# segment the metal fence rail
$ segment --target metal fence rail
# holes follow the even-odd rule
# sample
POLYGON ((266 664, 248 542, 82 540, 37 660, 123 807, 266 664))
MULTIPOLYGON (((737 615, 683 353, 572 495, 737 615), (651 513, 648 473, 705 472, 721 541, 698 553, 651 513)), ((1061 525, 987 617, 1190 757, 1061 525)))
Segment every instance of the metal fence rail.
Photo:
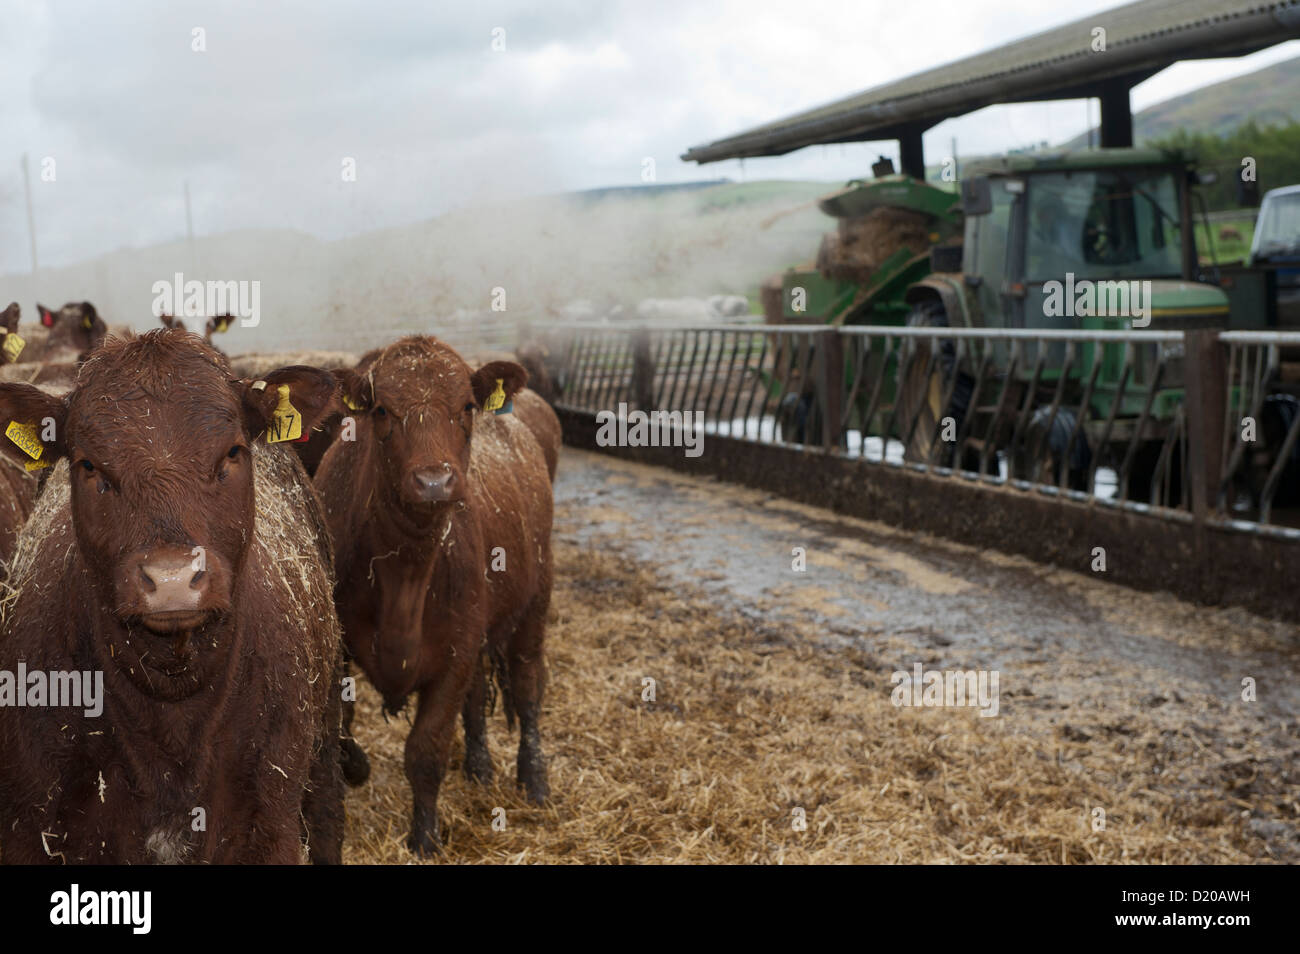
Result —
POLYGON ((1289 536, 1300 506, 1300 403, 1283 379, 1285 349, 1300 347, 1300 333, 984 329, 877 326, 826 327, 717 324, 650 329, 615 325, 560 325, 547 328, 563 408, 590 412, 701 411, 704 432, 730 437, 823 450, 871 462, 1113 506, 1134 507, 1172 519, 1213 519, 1246 529, 1274 528, 1289 536))

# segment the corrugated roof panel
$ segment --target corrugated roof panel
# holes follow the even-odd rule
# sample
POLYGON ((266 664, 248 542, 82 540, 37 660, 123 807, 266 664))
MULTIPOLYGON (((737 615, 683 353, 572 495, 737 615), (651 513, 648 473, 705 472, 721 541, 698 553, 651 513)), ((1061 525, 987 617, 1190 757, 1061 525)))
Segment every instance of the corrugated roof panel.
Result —
POLYGON ((779 155, 813 144, 885 138, 907 123, 930 124, 996 103, 1051 98, 1054 91, 1080 96, 1079 87, 1113 78, 1148 75, 1179 59, 1240 55, 1300 36, 1300 0, 1265 3, 1254 0, 1139 0, 1071 23, 784 118, 688 151, 682 158, 703 162, 748 156, 779 155), (1105 28, 1105 52, 1092 50, 1094 28, 1105 28))

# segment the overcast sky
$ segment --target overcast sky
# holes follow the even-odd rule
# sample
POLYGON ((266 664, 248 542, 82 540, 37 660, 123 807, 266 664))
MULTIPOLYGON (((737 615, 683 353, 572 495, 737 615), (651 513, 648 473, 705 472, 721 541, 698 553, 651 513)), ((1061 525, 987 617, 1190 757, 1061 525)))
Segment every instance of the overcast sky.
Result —
MULTIPOLYGON (((190 182, 195 230, 201 235, 242 228, 291 228, 328 238, 424 219, 450 208, 503 197, 640 182, 645 157, 654 157, 659 182, 721 177, 842 179, 864 173, 877 152, 892 152, 893 144, 816 147, 785 157, 696 166, 677 159, 685 148, 1114 6, 1109 0, 963 0, 925 3, 726 0, 683 2, 385 2, 178 2, 174 0, 59 2, 0 1, 0 274, 31 268, 19 157, 30 156, 41 263, 60 266, 125 246, 145 245, 184 236, 183 183, 190 182), (343 157, 356 158, 357 182, 342 181, 343 157), (41 182, 41 162, 53 157, 56 181, 41 182), (195 27, 203 29, 206 51, 193 51, 195 27), (492 49, 496 29, 504 30, 504 52, 492 49)), ((998 151, 1042 140, 1059 142, 1087 128, 1087 105, 1080 101, 994 108, 935 127, 926 137, 927 155, 947 154, 949 137, 956 135, 960 154, 998 151)), ((1134 90, 1134 109, 1300 53, 1290 42, 1249 58, 1178 64, 1134 90)))

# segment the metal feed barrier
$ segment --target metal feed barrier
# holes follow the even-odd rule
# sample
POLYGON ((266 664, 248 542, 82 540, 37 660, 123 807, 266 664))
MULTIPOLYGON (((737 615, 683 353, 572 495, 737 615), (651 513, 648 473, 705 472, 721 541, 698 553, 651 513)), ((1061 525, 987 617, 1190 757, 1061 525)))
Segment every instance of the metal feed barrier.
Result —
POLYGON ((549 325, 544 333, 562 408, 590 413, 636 409, 703 412, 705 434, 835 454, 869 463, 1147 513, 1172 520, 1211 522, 1239 530, 1300 539, 1296 507, 1300 505, 1300 403, 1285 382, 1284 349, 1300 346, 1300 333, 985 329, 877 326, 698 325, 652 329, 613 325, 549 325))

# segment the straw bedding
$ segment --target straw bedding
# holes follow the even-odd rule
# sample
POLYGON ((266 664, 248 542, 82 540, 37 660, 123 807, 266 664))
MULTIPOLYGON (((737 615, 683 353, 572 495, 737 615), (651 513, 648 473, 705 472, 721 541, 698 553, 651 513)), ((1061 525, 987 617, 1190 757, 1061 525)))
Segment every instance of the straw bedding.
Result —
MULTIPOLYGON (((1068 727, 1046 719, 981 719, 972 710, 895 708, 886 667, 862 649, 813 648, 788 626, 766 632, 614 554, 556 541, 557 580, 548 636, 549 686, 542 719, 544 747, 551 761, 552 802, 542 810, 528 807, 513 786, 514 747, 498 714, 489 724, 498 780, 488 789, 465 782, 458 743, 440 801, 448 861, 460 863, 877 863, 1232 863, 1300 860, 1285 837, 1264 840, 1247 824, 1247 815, 1295 831, 1300 782, 1290 759, 1247 738, 1228 756, 1205 744, 1192 725, 1184 731, 1161 726, 1144 708, 1073 712, 1068 727), (642 701, 644 677, 656 679, 656 702, 642 701), (1092 830, 1096 807, 1105 810, 1105 831, 1092 830), (505 831, 491 826, 495 808, 505 809, 505 831), (804 809, 806 831, 794 830, 796 808, 804 809)), ((371 782, 349 794, 345 860, 354 863, 407 863, 413 860, 402 846, 411 806, 401 764, 406 721, 383 722, 374 692, 363 687, 355 731, 374 764, 371 782)))

